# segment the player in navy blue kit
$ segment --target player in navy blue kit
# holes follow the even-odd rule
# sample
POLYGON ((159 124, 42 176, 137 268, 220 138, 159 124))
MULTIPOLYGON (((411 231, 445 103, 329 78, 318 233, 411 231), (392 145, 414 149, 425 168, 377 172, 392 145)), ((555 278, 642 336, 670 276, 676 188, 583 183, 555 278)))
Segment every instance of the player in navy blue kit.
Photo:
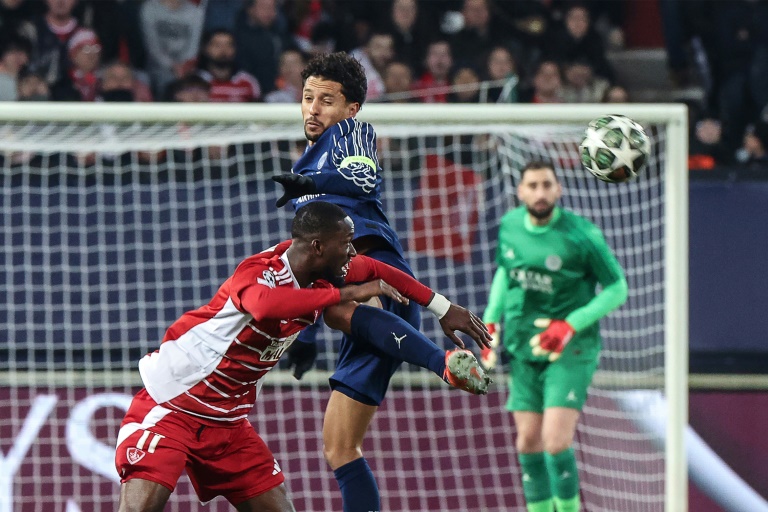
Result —
MULTIPOLYGON (((276 206, 281 207, 291 199, 296 210, 317 199, 340 205, 355 223, 353 244, 357 252, 386 263, 409 274, 414 275, 403 256, 403 248, 383 211, 380 199, 381 169, 378 162, 375 132, 372 125, 354 119, 365 100, 367 84, 364 70, 357 60, 343 52, 315 56, 303 71, 302 113, 308 146, 304 154, 295 163, 291 173, 272 177, 285 189, 276 206)), ((392 375, 404 361, 428 368, 454 386, 477 394, 486 393, 489 379, 468 350, 445 351, 424 337, 397 338, 379 316, 382 308, 392 312, 416 329, 420 328, 420 311, 413 303, 405 305, 389 300, 375 299, 369 308, 359 308, 359 314, 369 315, 368 321, 379 329, 380 335, 366 343, 343 336, 335 374, 330 379, 332 393, 326 409, 323 430, 324 453, 341 489, 345 512, 367 512, 380 510, 378 487, 361 449, 366 431, 387 390, 392 375), (452 372, 457 357, 462 357, 469 377, 459 384, 452 372)), ((310 343, 295 343, 287 359, 295 366, 297 378, 312 365, 316 351, 310 343)), ((427 307, 440 318, 455 306, 437 293, 427 307)), ((463 349, 463 344, 453 331, 444 327, 444 333, 463 349)), ((491 340, 483 325, 481 339, 487 343, 491 340)), ((326 323, 333 328, 333 322, 326 318, 326 323)))

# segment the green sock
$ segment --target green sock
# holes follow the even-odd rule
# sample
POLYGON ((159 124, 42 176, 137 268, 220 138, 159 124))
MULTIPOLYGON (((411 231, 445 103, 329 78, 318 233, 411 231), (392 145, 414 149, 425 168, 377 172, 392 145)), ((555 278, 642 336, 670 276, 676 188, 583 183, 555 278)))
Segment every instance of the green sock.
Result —
POLYGON ((526 508, 527 512, 554 512, 554 504, 551 498, 547 500, 534 503, 527 503, 526 508))
POLYGON ((557 512, 578 512, 580 507, 579 482, 575 455, 572 447, 555 454, 545 453, 546 467, 549 475, 556 506, 557 512))
POLYGON ((580 496, 577 494, 576 496, 570 499, 563 500, 558 498, 554 498, 555 505, 558 512, 579 512, 580 508, 580 496))
POLYGON ((540 452, 538 453, 519 453, 518 458, 523 474, 522 478, 523 490, 528 512, 554 512, 551 489, 544 453, 540 452))

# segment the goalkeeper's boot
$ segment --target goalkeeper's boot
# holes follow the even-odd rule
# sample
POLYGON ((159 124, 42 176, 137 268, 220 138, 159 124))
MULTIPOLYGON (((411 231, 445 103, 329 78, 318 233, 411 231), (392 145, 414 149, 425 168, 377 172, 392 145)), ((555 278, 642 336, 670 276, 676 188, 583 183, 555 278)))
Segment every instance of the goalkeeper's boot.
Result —
POLYGON ((489 385, 492 381, 470 350, 463 349, 454 349, 446 352, 445 361, 445 370, 442 379, 454 387, 476 395, 482 395, 487 394, 489 385))

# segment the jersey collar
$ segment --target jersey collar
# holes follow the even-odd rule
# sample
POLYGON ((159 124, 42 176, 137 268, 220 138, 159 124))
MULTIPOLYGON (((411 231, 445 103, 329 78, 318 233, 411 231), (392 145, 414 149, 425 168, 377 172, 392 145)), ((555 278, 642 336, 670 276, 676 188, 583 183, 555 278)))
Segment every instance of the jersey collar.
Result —
POLYGON ((552 216, 550 220, 547 224, 542 226, 534 225, 531 220, 531 215, 526 211, 524 218, 524 226, 526 230, 532 233, 544 233, 550 230, 554 224, 558 221, 561 216, 562 212, 560 207, 556 206, 553 211, 552 216))

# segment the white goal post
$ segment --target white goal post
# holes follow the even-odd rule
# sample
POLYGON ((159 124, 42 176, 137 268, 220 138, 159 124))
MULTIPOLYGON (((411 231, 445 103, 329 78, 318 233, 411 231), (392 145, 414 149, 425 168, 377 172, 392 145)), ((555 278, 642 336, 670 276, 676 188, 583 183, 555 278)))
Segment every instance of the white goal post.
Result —
MULTIPOLYGON (((622 114, 656 130, 648 131, 653 145, 656 132, 663 141, 663 154, 655 159, 659 178, 658 191, 622 196, 622 189, 644 181, 643 172, 633 184, 598 184, 593 177, 578 178, 575 187, 584 186, 583 210, 599 214, 602 199, 622 217, 621 208, 643 208, 628 199, 664 199, 658 208, 658 238, 648 242, 651 253, 662 245, 663 262, 642 261, 631 248, 631 235, 622 250, 638 269, 660 275, 658 282, 648 283, 648 296, 658 291, 663 295, 663 324, 657 327, 663 334, 663 367, 637 371, 630 365, 625 373, 610 370, 597 377, 607 381, 607 389, 627 387, 627 382, 637 382, 636 388, 662 389, 666 404, 664 443, 664 511, 687 512, 688 483, 685 434, 688 418, 688 131, 686 106, 678 104, 500 105, 366 104, 357 117, 372 123, 380 139, 413 138, 412 146, 402 150, 405 158, 419 156, 431 137, 456 138, 454 153, 480 151, 489 158, 499 152, 500 173, 514 174, 515 159, 501 153, 523 147, 542 148, 543 155, 549 155, 551 137, 563 137, 568 143, 554 143, 560 158, 578 161, 578 153, 573 151, 574 134, 592 119, 607 114, 622 114), (498 129, 512 134, 515 146, 498 143, 509 139, 501 135, 490 150, 486 134, 496 137, 498 129), (483 135, 479 138, 462 141, 458 134, 483 135)), ((102 103, 86 104, 17 102, 0 104, 0 156, 5 155, 3 173, 26 173, 26 159, 14 160, 13 155, 43 152, 80 153, 150 152, 167 149, 203 148, 237 143, 264 142, 291 132, 294 140, 303 138, 299 105, 102 103)), ((62 369, 78 373, 81 367, 61 368, 43 357, 24 356, 24 364, 13 362, 14 353, 8 351, 9 365, 0 367, 0 388, 56 381, 62 369)), ((431 278, 452 290, 459 287, 471 297, 481 296, 489 283, 474 283, 483 290, 465 290, 473 284, 445 276, 438 268, 433 276, 426 270, 426 283, 431 278)), ((620 341, 621 321, 633 326, 637 337, 653 337, 654 330, 636 326, 632 311, 607 329, 620 341)), ((5 244, 14 243, 17 227, 8 225, 11 214, 28 220, 28 204, 4 218, 5 244)), ((1 199, 3 209, 12 212, 16 195, 8 191, 1 199)), ((105 384, 137 376, 122 367, 105 384)), ((644 348, 615 358, 647 357, 655 349, 644 348)), ((19 339, 4 340, 11 349, 22 347, 23 329, 19 328, 19 339)), ((292 150, 274 145, 271 150, 290 160, 292 150)), ((287 213, 281 213, 269 221, 284 226, 287 213)), ((631 231, 634 226, 610 225, 610 231, 631 231)), ((209 196, 204 197, 207 211, 217 211, 209 196)), ((10 314, 1 322, 6 330, 15 320, 10 314)), ((287 378, 273 382, 275 386, 296 384, 287 378)), ((10 248, 5 262, 8 275, 13 257, 10 248)), ((483 310, 479 299, 470 299, 472 308, 483 310)), ((386 159, 387 143, 381 143, 380 158, 386 159)), ((205 165, 199 171, 204 181, 209 168, 205 165)), ((169 227, 180 222, 171 212, 169 227)), ((416 200, 411 195, 392 204, 416 200)), ((426 242, 425 254, 436 249, 426 242)), ((398 218, 408 230, 411 221, 398 218)), ((38 261, 33 259, 20 264, 31 266, 38 261)), ((646 212, 637 212, 638 218, 646 219, 646 212)), ((124 384, 127 389, 137 384, 133 381, 124 384)), ((463 165, 470 169, 474 157, 463 165)), ((130 289, 120 297, 132 297, 130 289)), ((397 227, 403 239, 409 236, 397 227)), ((423 264, 431 270, 432 260, 423 264)), ((232 159, 242 158, 238 150, 232 159)), ((109 376, 109 364, 102 371, 109 376)), ((570 173, 579 173, 573 164, 570 173)), ((0 394, 0 407, 6 398, 0 394)), ((505 383, 499 374, 497 382, 505 383)), ((414 249, 409 247, 410 260, 414 249)))

